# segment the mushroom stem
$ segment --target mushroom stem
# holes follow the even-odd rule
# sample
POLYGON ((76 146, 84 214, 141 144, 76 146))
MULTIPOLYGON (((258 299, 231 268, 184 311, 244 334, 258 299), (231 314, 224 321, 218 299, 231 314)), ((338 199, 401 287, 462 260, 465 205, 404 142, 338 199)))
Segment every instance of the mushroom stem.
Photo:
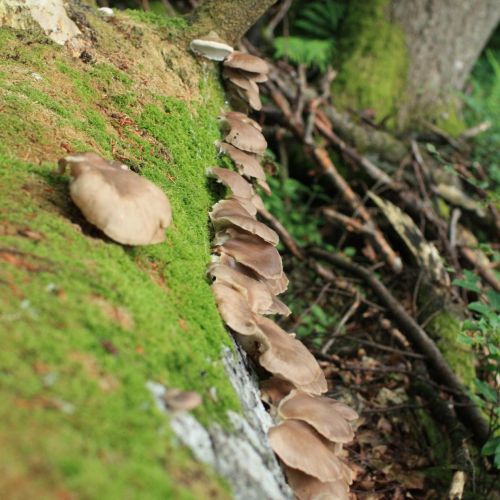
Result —
POLYGON ((216 31, 218 35, 229 43, 235 45, 246 32, 277 0, 206 0, 196 9, 191 16, 191 37, 195 37, 203 35, 212 31, 216 31))

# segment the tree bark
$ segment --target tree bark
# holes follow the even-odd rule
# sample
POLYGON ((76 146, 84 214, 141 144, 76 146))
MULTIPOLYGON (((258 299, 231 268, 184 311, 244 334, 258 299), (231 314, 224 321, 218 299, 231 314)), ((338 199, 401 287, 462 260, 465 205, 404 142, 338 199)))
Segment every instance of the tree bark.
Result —
POLYGON ((236 44, 240 39, 256 22, 277 0, 206 0, 194 11, 191 17, 193 26, 193 36, 199 36, 206 35, 212 31, 216 32, 221 38, 231 44, 236 44))
POLYGON ((462 89, 478 56, 484 47, 500 18, 497 0, 462 0, 458 2, 449 0, 375 0, 368 2, 355 0, 349 2, 346 16, 342 26, 339 41, 339 76, 334 84, 334 97, 345 106, 359 109, 368 108, 375 112, 377 120, 387 119, 392 126, 403 129, 423 120, 434 121, 450 133, 459 131, 462 122, 457 115, 456 92, 462 89))

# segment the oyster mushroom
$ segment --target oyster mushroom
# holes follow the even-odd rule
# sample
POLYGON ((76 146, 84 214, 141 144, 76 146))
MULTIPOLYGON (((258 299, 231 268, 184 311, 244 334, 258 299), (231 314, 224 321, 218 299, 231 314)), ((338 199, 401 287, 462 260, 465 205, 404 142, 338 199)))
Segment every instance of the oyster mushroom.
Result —
POLYGON ((224 141, 230 144, 241 150, 259 155, 263 154, 267 147, 267 143, 262 133, 250 124, 237 118, 226 117, 222 120, 229 126, 229 131, 227 132, 224 141))
POLYGON ((349 500, 349 488, 347 483, 342 478, 332 482, 322 482, 318 479, 296 469, 285 466, 285 474, 297 500, 325 500, 329 499, 338 500, 349 500))
POLYGON ((59 160, 59 170, 62 174, 67 167, 70 172, 70 196, 88 221, 97 227, 110 238, 120 243, 130 245, 146 245, 159 243, 165 240, 165 230, 170 224, 172 219, 170 203, 163 191, 150 181, 129 170, 125 165, 115 161, 108 161, 94 153, 80 153, 67 156, 59 160))
POLYGON ((229 227, 234 226, 250 234, 257 236, 266 242, 275 246, 279 243, 279 238, 275 231, 264 224, 258 221, 247 212, 239 203, 234 200, 222 200, 215 205, 209 213, 210 218, 216 230, 222 229, 229 227))
POLYGON ((231 46, 224 41, 214 32, 210 32, 208 35, 191 41, 190 47, 193 52, 206 58, 211 60, 222 61, 228 57, 235 50, 231 46))
POLYGON ((269 439, 272 449, 287 466, 305 473, 318 479, 322 482, 332 482, 340 480, 351 485, 352 479, 350 469, 337 457, 328 440, 322 436, 306 423, 298 420, 287 420, 269 430, 269 439))
POLYGON ((259 364, 272 374, 289 381, 298 387, 309 383, 317 379, 320 373, 323 378, 324 384, 326 387, 326 381, 319 365, 314 357, 304 345, 304 344, 285 331, 270 319, 263 317, 256 317, 255 321, 259 329, 264 333, 270 344, 271 348, 259 357, 259 364))
POLYGON ((306 422, 318 432, 330 441, 336 443, 346 443, 352 441, 354 434, 352 427, 344 416, 349 416, 349 420, 354 420, 358 417, 357 413, 346 405, 330 398, 318 396, 314 397, 310 395, 293 390, 286 397, 282 399, 277 409, 277 415, 283 419, 296 419, 306 422))
POLYGON ((286 305, 276 299, 266 284, 236 270, 227 265, 220 263, 214 263, 209 266, 209 274, 218 282, 234 288, 244 296, 252 312, 258 314, 271 314, 275 313, 285 315, 291 314, 286 305))
POLYGON ((269 73, 269 67, 265 60, 255 56, 237 51, 234 51, 224 62, 224 67, 240 70, 254 75, 258 75, 259 80, 266 81, 261 79, 269 73))
POLYGON ((228 228, 223 231, 217 233, 213 243, 219 247, 218 250, 232 257, 238 262, 251 269, 259 275, 267 280, 277 280, 283 275, 283 271, 281 258, 278 252, 274 246, 258 237, 244 232, 235 228, 228 228))

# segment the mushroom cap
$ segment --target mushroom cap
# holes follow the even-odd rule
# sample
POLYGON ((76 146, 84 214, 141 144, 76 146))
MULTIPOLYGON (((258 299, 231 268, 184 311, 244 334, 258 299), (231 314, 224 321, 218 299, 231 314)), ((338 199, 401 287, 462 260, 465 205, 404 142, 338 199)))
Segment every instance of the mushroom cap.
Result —
POLYGON ((266 282, 274 294, 278 295, 285 292, 288 288, 289 280, 284 272, 277 278, 271 279, 267 279, 266 282))
POLYGON ((251 86, 247 89, 244 89, 238 86, 235 86, 235 90, 237 95, 242 99, 249 104, 252 109, 259 111, 262 109, 262 104, 260 98, 260 94, 257 84, 253 84, 256 86, 251 86))
POLYGON ((250 354, 255 354, 256 350, 262 352, 270 347, 270 343, 255 323, 254 316, 245 298, 239 291, 232 287, 225 284, 215 282, 211 287, 215 297, 218 309, 224 321, 232 330, 238 334, 238 339, 245 350, 250 354))
POLYGON ((197 392, 193 391, 182 391, 178 389, 173 388, 167 390, 163 396, 163 400, 168 408, 175 411, 186 411, 191 410, 197 407, 202 404, 202 398, 197 392))
POLYGON ((249 200, 251 199, 254 193, 253 189, 250 183, 239 174, 228 169, 217 167, 211 167, 207 170, 207 174, 217 177, 218 180, 231 190, 231 191, 236 198, 241 198, 249 200))
POLYGON ((272 449, 287 466, 301 471, 318 479, 323 482, 333 482, 339 480, 345 480, 349 485, 352 481, 350 470, 335 454, 327 440, 306 423, 298 420, 287 420, 269 430, 269 439, 272 449))
POLYGON ((248 305, 253 313, 262 314, 269 314, 272 306, 274 297, 265 283, 260 282, 226 265, 219 263, 214 263, 209 266, 209 274, 219 283, 229 286, 237 290, 246 300, 248 305))
POLYGON ((258 91, 258 85, 253 80, 249 78, 242 72, 236 69, 228 67, 224 67, 223 70, 223 77, 230 80, 233 84, 240 88, 245 90, 249 90, 250 88, 254 88, 258 91))
POLYGON ((264 75, 267 75, 269 71, 269 67, 267 63, 262 59, 256 56, 240 52, 241 51, 234 51, 224 62, 224 66, 231 68, 238 69, 248 72, 252 73, 256 73, 264 75))
POLYGON ((337 411, 338 406, 343 406, 347 408, 357 417, 356 412, 339 402, 325 397, 318 396, 316 397, 294 390, 280 402, 277 412, 280 417, 284 419, 295 419, 304 421, 316 429, 318 432, 329 440, 336 443, 346 443, 351 441, 354 437, 354 433, 351 425, 347 422, 342 413, 337 411))
POLYGON ((275 246, 279 243, 279 238, 276 232, 264 224, 258 221, 253 217, 235 200, 222 200, 215 205, 209 213, 210 218, 216 230, 222 229, 227 227, 234 226, 241 229, 246 232, 250 233, 275 246))
POLYGON ((92 152, 66 156, 59 162, 60 170, 69 167, 72 179, 70 185, 70 196, 88 221, 97 227, 112 239, 122 244, 135 245, 143 245, 159 243, 165 240, 164 230, 172 221, 170 202, 163 191, 150 181, 129 170, 119 162, 109 162, 92 152))
POLYGON ((248 177, 257 179, 257 182, 262 189, 269 195, 271 194, 271 190, 266 181, 266 175, 259 161, 255 155, 244 152, 227 143, 223 142, 218 144, 221 151, 228 155, 235 164, 240 174, 248 177))
POLYGON ((297 500, 349 500, 349 486, 342 478, 335 481, 325 483, 314 477, 292 468, 285 466, 285 471, 288 482, 292 489, 297 500))
POLYGON ((263 317, 256 317, 255 321, 259 329, 262 331, 269 341, 271 348, 259 357, 259 364, 272 374, 289 381, 295 385, 302 385, 310 383, 316 379, 321 370, 315 358, 305 346, 292 335, 285 331, 270 319, 263 317))
POLYGON ((209 35, 192 40, 190 44, 190 47, 193 52, 211 60, 222 61, 228 57, 235 50, 231 46, 221 39, 215 33, 211 32, 209 35))
POLYGON ((267 147, 267 143, 262 133, 253 126, 237 118, 226 117, 223 119, 229 126, 229 131, 226 135, 224 140, 239 149, 252 153, 263 154, 267 147))
POLYGON ((254 120, 248 116, 244 113, 235 111, 230 111, 226 112, 222 112, 220 116, 221 118, 225 118, 225 117, 234 119, 238 119, 242 121, 251 125, 259 131, 262 132, 262 128, 259 123, 254 120))
POLYGON ((320 395, 326 393, 328 390, 328 385, 323 373, 322 371, 312 383, 305 384, 296 386, 301 391, 310 394, 320 395))
POLYGON ((231 256, 238 262, 251 269, 267 280, 278 280, 283 275, 283 271, 281 258, 278 252, 274 246, 251 234, 232 228, 227 228, 222 232, 218 232, 214 240, 215 244, 220 246, 220 251, 231 256))

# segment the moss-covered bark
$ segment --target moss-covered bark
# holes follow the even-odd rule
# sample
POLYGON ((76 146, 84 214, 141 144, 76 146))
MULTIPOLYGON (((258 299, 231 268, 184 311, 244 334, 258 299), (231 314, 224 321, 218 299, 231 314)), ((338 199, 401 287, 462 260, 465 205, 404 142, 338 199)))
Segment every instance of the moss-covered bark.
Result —
POLYGON ((226 424, 226 410, 240 408, 219 357, 228 340, 204 275, 210 253, 207 212, 215 197, 206 182, 205 168, 217 162, 214 142, 219 135, 216 117, 223 102, 216 74, 174 44, 183 23, 141 15, 140 21, 122 13, 109 24, 87 12, 87 17, 96 39, 90 52, 91 63, 69 57, 64 47, 54 45, 44 37, 4 28, 0 29, 0 264, 0 456, 0 497, 15 498, 224 498, 227 494, 222 482, 175 445, 165 417, 159 414, 146 387, 147 380, 201 392, 204 403, 195 413, 199 421, 226 424), (87 223, 68 197, 68 178, 55 175, 56 160, 70 151, 90 150, 122 160, 168 192, 175 218, 162 245, 128 249, 109 240, 87 223))

